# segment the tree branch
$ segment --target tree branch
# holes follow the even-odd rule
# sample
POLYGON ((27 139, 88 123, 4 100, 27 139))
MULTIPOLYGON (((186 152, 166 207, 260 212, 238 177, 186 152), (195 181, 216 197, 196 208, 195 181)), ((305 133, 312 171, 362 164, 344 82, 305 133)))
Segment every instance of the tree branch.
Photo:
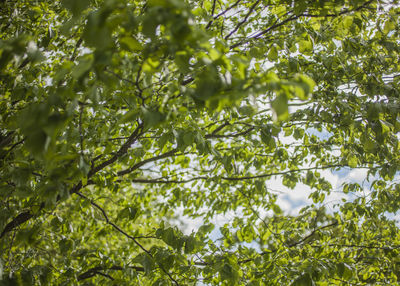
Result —
POLYGON ((215 131, 210 134, 205 135, 206 140, 207 139, 212 138, 228 138, 237 137, 248 134, 250 132, 256 128, 252 127, 244 131, 236 133, 223 135, 214 134, 217 132, 215 131))
MULTIPOLYGON (((126 153, 129 148, 136 140, 141 134, 143 126, 141 122, 138 126, 130 136, 128 139, 115 154, 113 157, 105 161, 96 167, 92 167, 87 176, 89 178, 107 166, 113 163, 120 157, 126 153)), ((30 219, 35 215, 30 211, 26 211, 16 216, 11 222, 9 222, 6 226, 0 235, 0 240, 7 233, 30 219)), ((69 192, 71 194, 78 193, 83 186, 82 181, 80 181, 75 185, 73 186, 69 192)), ((44 207, 44 203, 42 203, 40 208, 44 207)))
POLYGON ((18 215, 10 222, 6 225, 4 229, 0 235, 0 239, 7 233, 11 231, 15 228, 27 221, 33 217, 33 215, 30 211, 26 211, 18 215))
MULTIPOLYGON (((105 210, 92 200, 87 197, 81 193, 80 192, 76 192, 77 195, 86 200, 90 201, 91 205, 98 209, 102 214, 107 224, 111 225, 113 228, 131 240, 141 249, 151 258, 154 260, 154 258, 150 251, 148 250, 132 236, 123 230, 117 225, 115 223, 111 222, 105 210)), ((179 286, 179 283, 172 277, 170 273, 163 268, 160 264, 156 262, 161 270, 169 277, 171 281, 172 281, 178 286, 179 286)))
POLYGON ((316 234, 317 232, 326 228, 332 227, 338 225, 338 221, 336 221, 330 224, 326 225, 325 225, 316 229, 314 229, 311 233, 300 240, 296 242, 294 242, 288 245, 288 247, 293 247, 298 245, 304 242, 316 234))
MULTIPOLYGON (((327 225, 325 225, 317 229, 314 229, 311 233, 300 240, 290 244, 284 243, 287 246, 285 247, 291 248, 296 246, 304 242, 310 238, 317 233, 317 232, 326 228, 332 227, 337 225, 338 223, 338 221, 334 221, 334 222, 327 225)), ((254 260, 254 258, 250 258, 246 259, 238 261, 238 264, 242 264, 250 262, 254 260)), ((266 255, 270 253, 273 253, 277 251, 275 248, 274 250, 264 251, 258 254, 262 255, 266 255)))
POLYGON ((118 172, 118 176, 122 176, 132 172, 135 170, 136 170, 142 166, 150 162, 157 161, 157 160, 165 158, 170 157, 176 154, 178 151, 177 149, 173 149, 173 150, 167 152, 151 158, 149 158, 138 163, 129 168, 118 172))
MULTIPOLYGON (((79 275, 78 274, 77 280, 80 281, 90 278, 96 275, 103 275, 104 277, 104 273, 98 272, 101 271, 110 270, 114 270, 119 271, 124 270, 124 268, 120 266, 114 266, 107 268, 108 267, 96 266, 98 267, 94 267, 79 275)), ((144 268, 143 267, 135 266, 130 266, 126 267, 129 268, 133 269, 138 272, 144 272, 144 268)))
POLYGON ((213 23, 214 21, 215 20, 219 18, 221 16, 225 14, 230 10, 237 6, 241 1, 242 1, 244 0, 239 0, 237 1, 226 9, 215 16, 214 16, 212 20, 207 24, 206 29, 209 29, 213 23))
POLYGON ((113 157, 105 161, 99 165, 90 170, 88 174, 88 178, 92 177, 95 174, 107 166, 115 162, 118 158, 127 153, 127 151, 130 147, 137 139, 141 134, 143 126, 143 123, 140 123, 136 129, 134 131, 129 137, 127 141, 123 144, 113 157))
POLYGON ((318 15, 310 14, 306 14, 306 13, 298 15, 293 15, 279 23, 275 23, 271 26, 264 30, 259 32, 252 36, 244 40, 230 46, 230 49, 233 49, 237 47, 247 43, 253 39, 256 39, 276 28, 277 28, 289 22, 297 19, 301 17, 312 17, 317 18, 332 17, 336 17, 349 13, 358 11, 364 8, 368 5, 374 1, 372 0, 366 2, 362 5, 354 9, 350 10, 351 9, 346 9, 337 14, 318 15))
MULTIPOLYGON (((313 167, 300 169, 293 169, 285 171, 268 173, 252 176, 232 177, 228 177, 224 176, 220 177, 221 180, 230 181, 235 181, 250 180, 254 179, 263 178, 279 175, 283 175, 298 172, 313 170, 321 170, 333 168, 343 167, 347 167, 347 165, 338 164, 336 165, 330 165, 317 167, 313 167)), ((132 182, 139 183, 148 183, 173 184, 171 183, 178 184, 190 182, 196 180, 206 180, 211 179, 211 177, 203 176, 196 176, 198 177, 193 177, 189 179, 181 180, 170 180, 162 178, 146 179, 133 179, 132 182)), ((358 168, 364 168, 362 167, 355 167, 358 168)))
POLYGON ((225 40, 228 40, 242 25, 247 22, 247 20, 256 7, 260 2, 262 0, 257 0, 251 7, 249 11, 246 15, 244 19, 236 25, 234 29, 225 37, 225 40))

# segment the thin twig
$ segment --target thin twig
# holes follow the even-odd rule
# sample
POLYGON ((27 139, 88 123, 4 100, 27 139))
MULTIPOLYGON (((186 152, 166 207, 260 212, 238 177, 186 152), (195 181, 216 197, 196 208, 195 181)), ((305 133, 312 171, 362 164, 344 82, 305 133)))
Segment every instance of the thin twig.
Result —
POLYGON ((79 115, 78 128, 80 139, 80 151, 82 157, 84 154, 84 138, 82 132, 82 119, 83 109, 83 105, 79 105, 79 115))

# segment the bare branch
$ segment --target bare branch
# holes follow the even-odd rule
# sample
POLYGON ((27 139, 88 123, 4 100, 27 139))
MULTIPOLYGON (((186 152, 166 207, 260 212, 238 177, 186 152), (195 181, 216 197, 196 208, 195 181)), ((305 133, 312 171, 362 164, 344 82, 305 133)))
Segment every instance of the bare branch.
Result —
POLYGON ((298 245, 304 242, 313 236, 318 232, 324 229, 332 227, 338 225, 338 221, 334 221, 333 223, 326 225, 323 226, 313 230, 311 233, 300 240, 292 243, 287 246, 289 247, 293 247, 298 245))
MULTIPOLYGON (((75 192, 76 194, 82 198, 87 200, 90 201, 91 205, 98 209, 102 214, 106 221, 106 223, 110 225, 116 230, 131 240, 140 248, 150 257, 154 260, 154 258, 150 251, 148 250, 132 236, 123 230, 117 225, 115 223, 111 222, 105 210, 92 200, 91 200, 80 192, 75 192)), ((171 274, 167 271, 156 261, 159 267, 170 279, 172 281, 178 286, 179 286, 179 284, 171 275, 171 274)), ((99 274, 101 273, 96 273, 99 274)))
POLYGON ((221 16, 225 14, 230 10, 237 6, 241 1, 242 1, 244 0, 239 0, 237 1, 226 9, 215 16, 214 16, 213 20, 212 20, 207 24, 206 29, 209 29, 212 24, 213 24, 214 20, 218 19, 221 16))
POLYGON ((7 233, 11 231, 15 228, 27 221, 33 217, 33 215, 30 211, 26 211, 18 215, 10 222, 6 225, 4 229, 0 235, 0 239, 1 238, 7 233))
POLYGON ((89 171, 88 178, 89 178, 104 168, 113 163, 120 157, 125 154, 130 147, 137 139, 141 134, 142 133, 143 123, 140 123, 136 129, 134 131, 129 137, 127 141, 123 144, 113 157, 105 161, 99 165, 95 167, 89 171))
MULTIPOLYGON (((283 175, 298 172, 313 170, 322 170, 326 169, 344 167, 348 167, 345 165, 339 164, 337 165, 330 165, 317 167, 313 167, 300 169, 293 169, 279 172, 275 172, 257 175, 253 176, 231 177, 225 177, 227 176, 218 177, 222 180, 229 181, 237 181, 252 180, 254 179, 270 177, 278 175, 283 175)), ((144 179, 134 179, 131 181, 137 183, 164 184, 173 184, 171 183, 178 184, 185 183, 197 180, 206 180, 211 179, 211 177, 203 176, 199 176, 188 179, 182 180, 169 180, 164 178, 144 179)), ((364 168, 362 167, 356 167, 359 168, 364 168)))
POLYGON ((156 161, 165 158, 170 157, 175 155, 178 151, 177 149, 173 149, 173 150, 167 152, 151 158, 149 158, 138 163, 129 168, 118 172, 118 176, 122 176, 132 172, 135 170, 136 170, 142 166, 150 162, 156 161))
POLYGON ((211 16, 213 16, 215 11, 216 3, 217 0, 213 0, 212 11, 211 12, 211 16))
POLYGON ((241 26, 245 23, 246 23, 249 17, 256 7, 260 2, 262 0, 258 0, 252 5, 249 11, 246 15, 244 19, 236 25, 234 29, 225 37, 225 40, 228 40, 240 27, 241 26))
POLYGON ((293 15, 286 19, 278 23, 275 22, 273 25, 264 30, 259 32, 252 36, 244 40, 230 46, 230 49, 233 49, 237 47, 247 43, 254 39, 257 39, 275 29, 289 22, 297 19, 301 17, 311 17, 318 18, 333 17, 337 17, 348 13, 355 12, 367 7, 369 4, 373 2, 372 0, 366 2, 362 5, 354 9, 350 10, 351 9, 346 9, 337 14, 317 15, 304 13, 304 14, 297 15, 293 15))
POLYGON ((211 138, 228 138, 237 137, 248 134, 250 132, 256 128, 252 127, 244 131, 236 133, 231 134, 221 135, 215 134, 215 131, 211 134, 204 135, 206 139, 211 138))
POLYGON ((79 105, 79 113, 78 128, 80 139, 80 151, 82 157, 84 154, 84 139, 82 131, 82 119, 83 109, 83 105, 79 105))
MULTIPOLYGON (((99 271, 113 270, 118 271, 124 270, 124 268, 120 266, 114 266, 107 268, 108 267, 96 266, 98 267, 94 267, 79 275, 78 274, 77 280, 80 281, 90 278, 96 275, 104 275, 105 274, 99 271)), ((140 272, 144 272, 144 268, 143 267, 135 266, 127 266, 126 268, 134 269, 135 271, 140 272)))

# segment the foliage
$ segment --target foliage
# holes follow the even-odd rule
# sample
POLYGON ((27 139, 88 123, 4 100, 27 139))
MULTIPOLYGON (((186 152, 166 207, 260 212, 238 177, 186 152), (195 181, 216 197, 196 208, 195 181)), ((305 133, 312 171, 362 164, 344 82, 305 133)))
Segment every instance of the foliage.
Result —
POLYGON ((0 115, 0 267, 1 285, 120 285, 348 285, 397 285, 400 272, 400 233, 394 217, 400 207, 399 162, 399 38, 399 8, 396 1, 330 0, 235 0, 75 0, 53 1, 1 0, 0 5, 0 115), (281 193, 273 190, 272 183, 278 180, 293 192, 301 186, 309 185, 311 202, 298 212, 287 212, 280 203, 281 193), (369 180, 364 183, 349 180, 336 190, 324 175, 326 170, 346 172, 356 169, 366 169, 369 180), (201 221, 202 226, 190 233, 179 222, 183 216, 201 221), (338 191, 343 194, 336 206, 327 206, 329 196, 338 191))

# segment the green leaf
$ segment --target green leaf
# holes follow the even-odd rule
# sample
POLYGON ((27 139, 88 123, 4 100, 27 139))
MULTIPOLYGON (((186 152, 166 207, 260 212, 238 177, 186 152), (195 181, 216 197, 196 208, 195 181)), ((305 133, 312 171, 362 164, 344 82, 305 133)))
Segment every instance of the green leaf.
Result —
POLYGON ((343 279, 348 280, 352 278, 353 276, 353 271, 351 267, 348 264, 344 263, 338 263, 336 267, 338 276, 343 279))
POLYGON ((93 63, 93 57, 89 56, 85 56, 79 59, 79 64, 72 69, 72 73, 71 74, 75 79, 79 79, 89 72, 92 67, 93 63))
POLYGON ((295 80, 303 90, 305 92, 301 93, 298 93, 297 95, 300 99, 305 100, 307 99, 309 94, 312 93, 313 90, 316 84, 315 83, 311 78, 306 75, 302 74, 296 74, 295 79, 295 80))
POLYGON ((386 34, 388 34, 390 31, 395 30, 396 26, 396 23, 390 19, 391 20, 387 20, 384 25, 383 32, 386 34))
POLYGON ((358 160, 356 156, 355 155, 351 155, 350 157, 349 155, 348 162, 349 167, 354 168, 356 168, 358 164, 358 160))
POLYGON ((345 16, 343 19, 342 24, 343 22, 343 26, 347 29, 348 29, 352 26, 353 22, 353 16, 345 16))
POLYGON ((305 53, 312 52, 313 50, 313 45, 311 41, 309 40, 301 40, 299 43, 299 52, 301 53, 305 53))
POLYGON ((62 0, 61 2, 64 7, 71 11, 74 16, 79 16, 80 13, 89 7, 90 1, 88 0, 62 0))
POLYGON ((278 59, 278 51, 276 47, 277 46, 272 46, 269 51, 268 54, 268 58, 270 61, 274 61, 278 59))
POLYGON ((223 265, 220 269, 219 274, 220 272, 221 280, 224 281, 228 281, 230 285, 237 285, 237 284, 239 280, 239 275, 237 267, 227 262, 223 264, 223 265))
POLYGON ((273 110, 275 113, 277 120, 282 121, 286 120, 289 116, 288 107, 288 101, 286 95, 282 93, 281 93, 276 96, 276 98, 271 102, 271 106, 273 110))
POLYGON ((150 128, 154 127, 158 125, 165 120, 165 115, 159 111, 154 109, 150 109, 142 108, 143 113, 144 123, 146 128, 150 128))
POLYGON ((96 48, 100 50, 103 50, 111 46, 112 42, 111 32, 109 28, 105 24, 105 20, 107 19, 109 11, 105 10, 105 11, 100 10, 89 14, 88 18, 87 23, 83 32, 83 38, 88 45, 88 46, 96 48))
POLYGON ((312 278, 310 274, 306 273, 297 278, 291 285, 292 286, 314 286, 315 284, 315 283, 312 278))
POLYGON ((68 239, 61 239, 59 243, 59 247, 62 254, 64 254, 64 255, 68 253, 74 248, 74 244, 72 240, 68 239))
POLYGON ((136 39, 132 37, 124 37, 119 40, 119 41, 124 48, 130 51, 136 52, 142 50, 143 48, 143 47, 140 42, 136 39))

